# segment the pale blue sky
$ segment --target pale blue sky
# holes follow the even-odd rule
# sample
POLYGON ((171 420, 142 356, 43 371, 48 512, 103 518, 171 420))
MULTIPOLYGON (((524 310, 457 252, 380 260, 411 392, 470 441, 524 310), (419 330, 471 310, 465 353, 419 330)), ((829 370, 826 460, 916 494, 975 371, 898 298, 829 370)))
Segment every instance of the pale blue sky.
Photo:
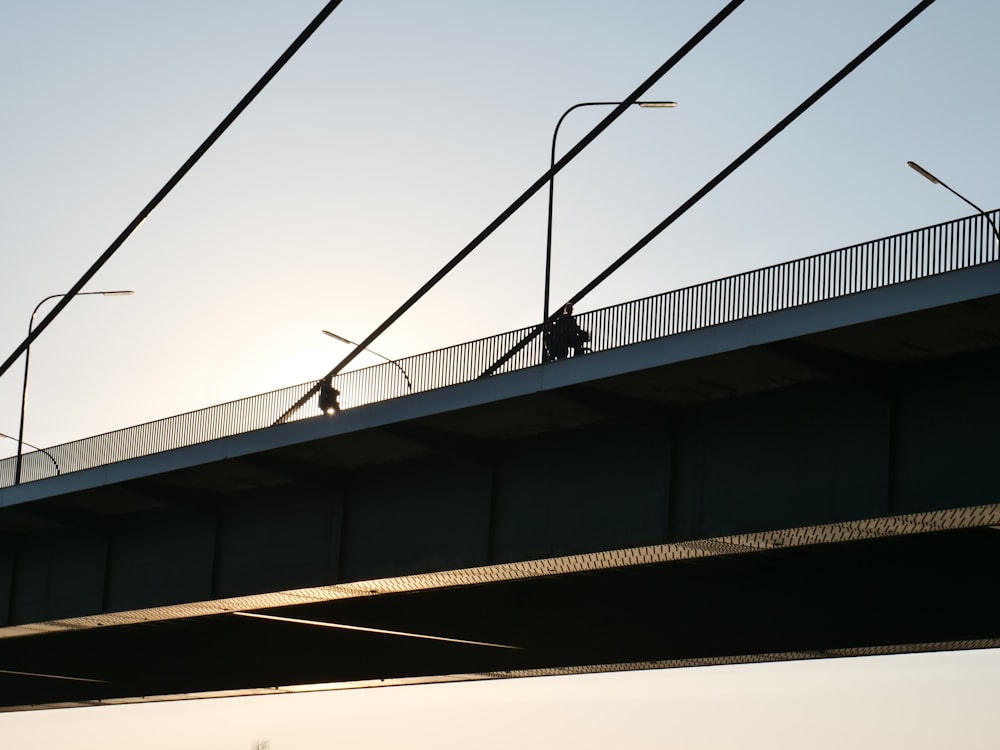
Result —
MULTIPOLYGON (((26 439, 45 446, 320 377, 347 353, 322 327, 359 341, 546 170, 553 127, 563 111, 575 102, 623 98, 725 4, 629 0, 625 2, 403 2, 346 0, 301 52, 87 287, 136 289, 132 298, 79 297, 33 347, 26 439)), ((9 3, 0 38, 5 117, 1 119, 0 241, 6 255, 0 350, 10 352, 24 337, 30 311, 40 299, 71 286, 321 8, 318 1, 98 2, 9 3)), ((904 166, 912 158, 987 206, 993 191, 983 164, 993 147, 995 43, 990 33, 1000 8, 984 0, 941 0, 579 306, 593 308, 963 215, 967 207, 904 166)), ((557 182, 553 260, 553 301, 572 294, 706 182, 912 6, 910 0, 851 0, 828 4, 750 0, 648 94, 680 102, 675 110, 631 110, 561 174, 557 182)), ((400 357, 529 324, 541 315, 546 199, 541 193, 378 341, 375 351, 400 357)), ((0 432, 16 430, 20 385, 16 367, 0 380, 0 432)), ((560 133, 561 151, 598 121, 600 109, 573 112, 560 133)))
MULTIPOLYGON (((308 44, 87 287, 136 290, 132 298, 81 297, 74 301, 33 347, 26 439, 45 446, 320 377, 348 352, 319 333, 323 327, 359 341, 547 169, 552 130, 561 113, 575 102, 624 98, 725 4, 721 1, 597 0, 346 0, 308 44)), ((0 26, 0 165, 0 245, 3 249, 0 343, 4 358, 24 337, 31 310, 40 299, 69 288, 322 7, 320 0, 120 0, 8 2, 0 26)), ((999 4, 985 0, 941 0, 581 304, 586 310, 968 214, 967 206, 905 167, 912 158, 987 209, 1000 203, 989 163, 996 141, 999 4)), ((678 100, 675 110, 629 110, 556 181, 553 302, 571 295, 680 204, 915 4, 916 0, 749 0, 645 97, 678 100)), ((391 356, 408 355, 536 322, 541 310, 545 204, 542 192, 372 347, 391 356)), ((804 685, 839 675, 844 695, 828 700, 830 732, 853 721, 835 708, 858 688, 847 665, 786 665, 790 681, 777 702, 793 712, 804 685)), ((971 717, 984 693, 996 698, 996 655, 964 654, 940 700, 954 700, 963 685, 971 717)), ((686 671, 720 689, 703 720, 722 733, 727 713, 743 711, 726 687, 757 669, 686 671)), ((875 659, 887 668, 887 695, 905 695, 916 674, 937 675, 937 657, 875 659)), ((587 679, 610 718, 626 716, 629 677, 587 679)), ((16 435, 21 373, 17 365, 0 380, 0 432, 16 435)), ((48 716, 26 747, 55 747, 81 711, 48 716)), ((589 109, 573 113, 559 134, 562 152, 597 122, 604 111, 589 109)), ((276 731, 243 732, 240 719, 210 727, 228 733, 225 747, 247 747, 254 736, 271 734, 274 750, 285 750, 276 731)), ((660 711, 684 676, 636 676, 660 711)), ((363 698, 393 717, 396 691, 366 691, 363 698)), ((243 724, 293 701, 274 698, 254 703, 243 724)), ((772 748, 779 721, 744 739, 772 748)), ((16 725, 41 718, 0 716, 0 738, 16 725)), ((98 710, 96 721, 104 740, 115 724, 98 710)), ((167 735, 183 721, 147 718, 167 735)), ((324 712, 359 698, 337 694, 324 712)), ((511 694, 523 698, 536 689, 523 682, 511 694)), ((123 718, 158 708, 120 708, 123 718)), ((14 453, 14 443, 0 440, 0 457, 14 453)))

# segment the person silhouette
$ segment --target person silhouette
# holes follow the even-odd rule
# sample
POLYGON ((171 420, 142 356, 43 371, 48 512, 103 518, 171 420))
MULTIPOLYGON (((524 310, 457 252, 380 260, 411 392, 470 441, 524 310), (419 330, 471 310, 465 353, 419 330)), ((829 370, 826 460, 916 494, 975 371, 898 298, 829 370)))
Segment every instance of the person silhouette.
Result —
POLYGON ((545 357, 546 361, 551 361, 568 358, 572 349, 574 355, 587 353, 586 343, 590 338, 589 334, 580 328, 573 314, 573 307, 571 303, 567 303, 563 309, 561 315, 551 321, 547 324, 544 337, 545 357))

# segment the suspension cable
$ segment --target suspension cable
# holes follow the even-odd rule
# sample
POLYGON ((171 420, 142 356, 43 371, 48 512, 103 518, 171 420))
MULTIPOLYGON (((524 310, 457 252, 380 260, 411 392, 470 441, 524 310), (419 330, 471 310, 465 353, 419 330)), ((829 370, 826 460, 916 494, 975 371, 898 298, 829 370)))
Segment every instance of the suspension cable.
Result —
POLYGON ((311 388, 276 420, 275 424, 282 423, 319 391, 323 383, 329 381, 373 342, 400 317, 475 249, 599 135, 630 107, 649 89, 742 4, 745 0, 732 0, 657 70, 624 99, 600 122, 494 220, 370 334, 364 339, 338 364, 311 388))
POLYGON ((343 0, 331 0, 320 12, 196 150, 125 228, 104 252, 52 309, 35 327, 0 367, 1 377, 83 287, 113 255, 136 229, 194 166, 295 54, 343 0))
MULTIPOLYGON (((578 292, 569 298, 568 302, 575 305, 647 245, 665 229, 680 217, 822 97, 934 2, 936 0, 923 0, 804 101, 691 197, 578 292)), ((485 377, 491 375, 541 333, 546 324, 557 318, 560 314, 558 310, 546 321, 534 329, 481 375, 485 377)))

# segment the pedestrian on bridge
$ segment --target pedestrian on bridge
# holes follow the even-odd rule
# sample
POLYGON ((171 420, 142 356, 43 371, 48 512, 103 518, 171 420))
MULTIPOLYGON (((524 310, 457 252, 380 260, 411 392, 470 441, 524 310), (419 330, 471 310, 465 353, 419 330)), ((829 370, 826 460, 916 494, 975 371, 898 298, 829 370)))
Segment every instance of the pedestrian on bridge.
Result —
POLYGON ((560 316, 548 322, 543 336, 544 354, 544 362, 568 358, 571 349, 573 355, 584 354, 590 350, 585 345, 590 339, 590 334, 580 328, 573 314, 573 307, 571 303, 567 303, 564 307, 560 316))

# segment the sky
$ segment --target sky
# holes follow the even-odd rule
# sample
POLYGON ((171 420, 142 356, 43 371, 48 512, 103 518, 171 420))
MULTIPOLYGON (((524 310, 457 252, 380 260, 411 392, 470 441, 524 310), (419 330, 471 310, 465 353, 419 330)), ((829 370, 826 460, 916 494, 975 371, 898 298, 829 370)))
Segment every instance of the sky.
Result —
MULTIPOLYGON (((77 297, 32 346, 24 439, 44 447, 319 378, 350 352, 320 329, 360 341, 546 171, 556 121, 574 103, 623 99, 724 6, 722 0, 479 0, 347 0, 85 288, 89 291, 134 289, 129 297, 77 297)), ((34 305, 71 287, 322 8, 320 0, 114 0, 5 2, 0 30, 0 253, 0 353, 4 359, 24 339, 34 305)), ((576 307, 593 309, 967 215, 972 209, 906 167, 913 159, 984 209, 1000 205, 988 161, 996 141, 999 4, 987 0, 940 0, 576 307)), ((916 4, 916 0, 749 0, 642 98, 678 101, 677 109, 629 109, 555 180, 552 304, 579 290, 916 4)), ((542 190, 371 346, 382 355, 406 356, 539 322, 542 312, 546 195, 542 190)), ((613 717, 670 701, 688 678, 720 690, 702 705, 744 715, 745 696, 736 688, 750 674, 783 675, 779 702, 790 711, 811 681, 847 686, 830 710, 860 689, 850 664, 812 664, 646 674, 576 678, 613 717)), ((950 689, 924 688, 974 715, 984 695, 996 696, 996 654, 930 656, 881 658, 873 668, 893 695, 910 691, 917 675, 945 674, 950 689)), ((113 709, 49 712, 21 747, 59 747, 72 726, 136 726, 147 747, 142 712, 206 710, 194 705, 113 709)), ((363 692, 376 711, 423 713, 404 703, 464 689, 448 686, 363 692)), ((17 435, 23 373, 19 362, 0 378, 0 433, 17 435)), ((559 131, 560 154, 592 128, 608 110, 590 106, 573 112, 559 131)), ((470 696, 504 690, 530 708, 534 687, 521 683, 467 687, 470 696)), ((0 737, 41 716, 0 716, 0 737)), ((231 747, 250 746, 238 720, 225 720, 231 747)), ((828 720, 830 733, 853 724, 837 709, 828 720)), ((259 698, 277 714, 296 699, 259 698)), ((360 698, 337 692, 325 712, 360 698)), ((16 442, 0 438, 0 458, 16 452, 16 442)), ((755 746, 775 746, 763 727, 755 746)), ((358 367, 381 361, 362 353, 358 367)))
POLYGON ((636 750, 675 748, 767 748, 771 750, 828 750, 881 748, 991 750, 996 747, 996 707, 1000 689, 1000 650, 845 659, 459 683, 73 709, 0 715, 2 747, 29 750, 72 747, 76 750, 250 750, 253 741, 269 741, 271 750, 310 750, 345 747, 426 750, 475 747, 483 750, 624 747, 636 750))

